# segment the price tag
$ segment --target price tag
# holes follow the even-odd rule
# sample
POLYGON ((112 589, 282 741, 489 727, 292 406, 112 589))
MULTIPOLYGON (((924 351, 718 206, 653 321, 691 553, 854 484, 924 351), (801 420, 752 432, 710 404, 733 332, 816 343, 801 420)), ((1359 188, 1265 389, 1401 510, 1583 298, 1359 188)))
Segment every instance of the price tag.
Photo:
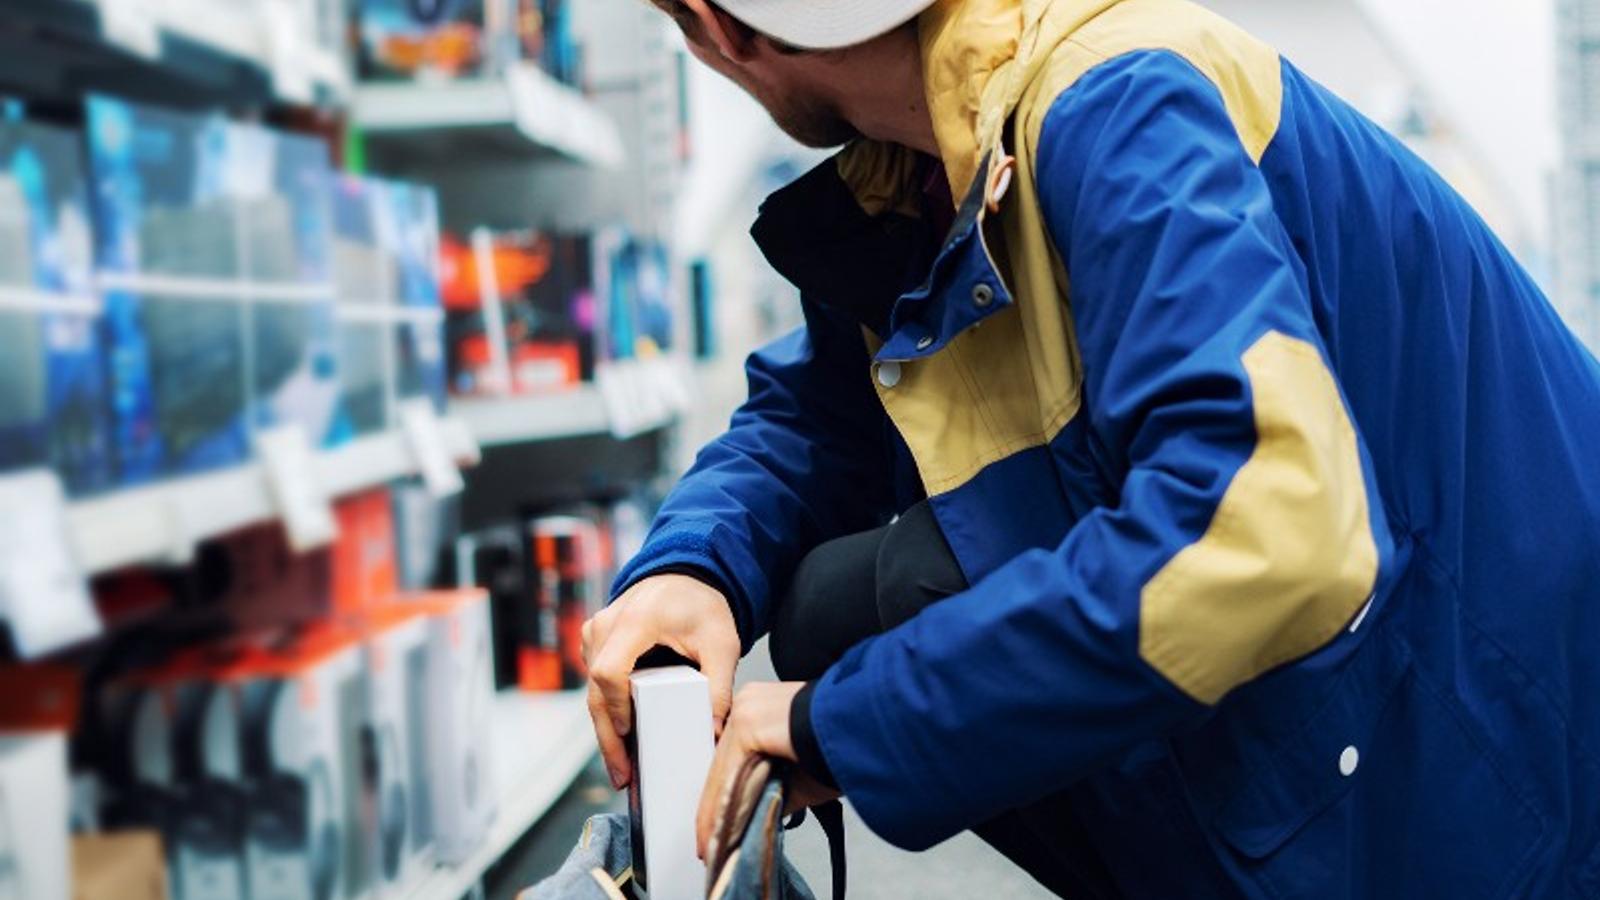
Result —
POLYGON ((599 369, 596 374, 596 380, 606 411, 611 434, 618 439, 628 439, 639 432, 639 408, 635 398, 633 381, 630 377, 632 369, 625 364, 613 364, 599 369))
POLYGON ((79 564, 69 529, 65 497, 58 477, 50 471, 36 471, 0 478, 0 615, 9 626, 18 654, 24 659, 34 659, 99 635, 102 625, 87 588, 87 579, 79 564))
POLYGON ((430 400, 424 397, 405 400, 400 407, 401 425, 411 446, 420 473, 427 490, 436 498, 443 498, 462 492, 464 481, 446 441, 443 428, 430 400))
POLYGON ((264 432, 257 437, 257 447, 271 492, 276 502, 292 549, 299 554, 326 546, 338 537, 338 528, 328 496, 316 473, 315 456, 305 432, 299 425, 289 424, 264 432))
POLYGON ((153 59, 159 57, 161 50, 160 27, 154 0, 98 0, 102 34, 106 40, 142 57, 153 59))
POLYGON ((477 466, 482 460, 482 449, 476 437, 466 422, 454 417, 447 417, 441 424, 451 455, 460 463, 466 466, 477 466))
POLYGON ((288 0, 268 0, 262 11, 266 34, 267 64, 272 76, 274 91, 279 98, 293 102, 310 103, 315 97, 314 78, 310 63, 314 45, 312 23, 303 20, 288 0))
POLYGON ((504 77, 512 104, 513 120, 524 135, 539 143, 561 145, 563 136, 553 128, 551 92, 547 84, 535 70, 525 64, 512 67, 505 72, 504 77))

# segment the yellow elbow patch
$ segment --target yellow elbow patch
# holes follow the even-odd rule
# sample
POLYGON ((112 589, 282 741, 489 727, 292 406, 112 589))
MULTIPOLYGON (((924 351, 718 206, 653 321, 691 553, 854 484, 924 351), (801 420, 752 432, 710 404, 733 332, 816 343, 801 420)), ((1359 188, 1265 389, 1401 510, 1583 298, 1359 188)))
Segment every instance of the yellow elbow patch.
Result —
POLYGON ((1181 551, 1145 585, 1141 598, 1139 646, 1142 658, 1178 687, 1202 703, 1215 704, 1236 687, 1269 670, 1320 649, 1340 633, 1369 599, 1377 578, 1378 558, 1356 436, 1333 378, 1315 347, 1274 331, 1262 337, 1241 360, 1252 386, 1258 441, 1255 451, 1235 476, 1202 539, 1181 551))

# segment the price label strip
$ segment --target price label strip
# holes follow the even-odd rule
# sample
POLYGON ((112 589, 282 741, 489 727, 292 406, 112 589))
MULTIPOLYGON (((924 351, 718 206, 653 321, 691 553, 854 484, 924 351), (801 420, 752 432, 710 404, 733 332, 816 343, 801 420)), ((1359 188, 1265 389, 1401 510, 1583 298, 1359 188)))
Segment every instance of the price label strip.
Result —
POLYGON ((629 374, 631 370, 624 364, 612 364, 599 369, 596 374, 596 380, 606 411, 611 434, 620 440, 632 437, 638 433, 638 406, 629 374))
POLYGON ((328 496, 316 473, 314 453, 304 430, 299 425, 286 425, 260 434, 257 438, 257 449, 263 465, 270 490, 277 504, 292 550, 302 553, 326 546, 338 537, 338 528, 328 496))
POLYGON ((79 564, 68 526, 66 499, 58 477, 50 471, 34 471, 0 478, 0 615, 8 626, 20 657, 31 660, 98 636, 103 626, 88 591, 87 578, 79 564))
POLYGON ((267 64, 271 74, 275 93, 282 99, 292 102, 310 103, 315 97, 315 80, 309 60, 314 50, 314 23, 304 16, 287 0, 267 0, 262 11, 266 33, 267 64))
POLYGON ((402 428, 410 445, 425 487, 437 499, 459 494, 464 488, 464 481, 446 439, 444 429, 431 401, 424 397, 405 400, 399 409, 402 428))
POLYGON ((99 0, 98 5, 103 36, 109 42, 117 45, 136 55, 149 59, 157 58, 161 51, 160 29, 155 0, 99 0))

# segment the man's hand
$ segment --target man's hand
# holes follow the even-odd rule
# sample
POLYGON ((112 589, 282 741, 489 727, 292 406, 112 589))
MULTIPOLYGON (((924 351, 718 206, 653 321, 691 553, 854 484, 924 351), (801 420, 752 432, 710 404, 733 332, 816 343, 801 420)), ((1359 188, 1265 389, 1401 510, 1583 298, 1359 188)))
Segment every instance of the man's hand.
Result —
MULTIPOLYGON (((733 702, 732 713, 718 743, 697 814, 696 825, 698 854, 704 859, 720 800, 729 780, 736 777, 748 757, 759 754, 773 759, 796 760, 789 727, 791 704, 804 686, 803 682, 753 683, 742 688, 733 702)), ((790 783, 789 809, 806 808, 839 796, 797 773, 790 783)))
POLYGON ((733 678, 742 647, 732 613, 723 594, 694 578, 681 575, 660 575, 640 581, 588 622, 582 629, 584 658, 590 674, 588 704, 602 754, 613 785, 619 790, 630 782, 632 775, 623 740, 632 726, 630 677, 640 656, 661 645, 696 663, 709 682, 715 726, 720 735, 731 704, 733 678))

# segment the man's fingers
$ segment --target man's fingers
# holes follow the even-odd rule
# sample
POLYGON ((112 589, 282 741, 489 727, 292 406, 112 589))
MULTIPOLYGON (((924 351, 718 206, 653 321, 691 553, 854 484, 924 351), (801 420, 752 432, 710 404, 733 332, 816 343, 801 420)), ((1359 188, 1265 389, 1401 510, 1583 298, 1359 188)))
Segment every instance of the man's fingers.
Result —
POLYGON ((585 622, 582 631, 582 644, 585 667, 592 667, 596 656, 603 648, 611 630, 611 624, 615 614, 612 607, 602 610, 585 622))
POLYGON ((628 784, 631 779, 631 768, 624 742, 613 726, 609 710, 597 685, 592 682, 588 693, 588 705, 605 766, 614 788, 619 790, 628 784))
POLYGON ((598 652, 590 671, 592 685, 597 686, 601 695, 614 732, 621 737, 627 735, 631 729, 631 691, 629 678, 640 656, 656 645, 659 636, 644 629, 614 628, 598 652))
POLYGON ((733 687, 737 658, 726 658, 722 654, 702 652, 698 661, 709 685, 715 733, 720 737, 731 710, 733 695, 733 687))

